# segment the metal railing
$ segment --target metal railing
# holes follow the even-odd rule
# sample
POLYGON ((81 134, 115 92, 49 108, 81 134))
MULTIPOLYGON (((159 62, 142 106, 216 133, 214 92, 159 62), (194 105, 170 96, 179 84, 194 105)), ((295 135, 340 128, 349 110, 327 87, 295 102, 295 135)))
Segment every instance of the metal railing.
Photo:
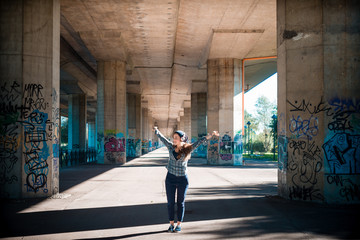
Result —
POLYGON ((96 150, 92 148, 88 149, 73 149, 69 150, 65 148, 61 148, 60 151, 60 167, 67 167, 79 165, 83 164, 94 163, 96 162, 96 150))

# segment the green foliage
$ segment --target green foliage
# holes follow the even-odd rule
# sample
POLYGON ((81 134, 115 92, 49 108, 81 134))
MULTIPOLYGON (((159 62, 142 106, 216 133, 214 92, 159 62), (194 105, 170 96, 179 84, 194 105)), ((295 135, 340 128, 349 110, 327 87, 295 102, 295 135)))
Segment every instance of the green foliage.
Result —
POLYGON ((265 152, 265 150, 264 145, 262 141, 256 140, 258 141, 254 141, 252 145, 252 148, 253 152, 265 152))
POLYGON ((276 107, 275 103, 270 102, 270 100, 264 96, 262 96, 258 98, 255 105, 256 109, 256 117, 259 122, 259 127, 263 129, 263 131, 269 132, 269 127, 268 127, 270 120, 271 122, 271 117, 273 114, 274 108, 276 108, 276 107))
POLYGON ((251 114, 249 113, 245 110, 244 113, 244 121, 245 121, 244 125, 246 125, 247 122, 250 122, 251 123, 250 127, 255 131, 258 131, 259 127, 259 123, 258 119, 251 114))
MULTIPOLYGON (((274 154, 272 153, 267 153, 263 154, 242 154, 243 158, 252 159, 261 160, 274 161, 274 154)), ((278 154, 276 152, 275 156, 275 160, 276 162, 278 158, 278 154)))
POLYGON ((266 152, 270 150, 271 138, 271 129, 270 125, 272 120, 272 117, 276 111, 276 104, 271 102, 270 101, 269 99, 264 96, 260 96, 257 100, 255 105, 257 114, 256 113, 256 117, 259 123, 259 128, 263 130, 261 134, 260 135, 260 140, 262 141, 264 148, 266 152))

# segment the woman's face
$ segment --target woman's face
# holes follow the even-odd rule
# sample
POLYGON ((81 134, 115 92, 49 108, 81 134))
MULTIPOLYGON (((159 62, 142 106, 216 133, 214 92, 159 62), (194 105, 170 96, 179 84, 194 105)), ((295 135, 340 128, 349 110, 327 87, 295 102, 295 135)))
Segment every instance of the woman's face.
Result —
POLYGON ((176 132, 173 136, 173 144, 176 145, 180 145, 181 141, 181 138, 180 137, 176 132))

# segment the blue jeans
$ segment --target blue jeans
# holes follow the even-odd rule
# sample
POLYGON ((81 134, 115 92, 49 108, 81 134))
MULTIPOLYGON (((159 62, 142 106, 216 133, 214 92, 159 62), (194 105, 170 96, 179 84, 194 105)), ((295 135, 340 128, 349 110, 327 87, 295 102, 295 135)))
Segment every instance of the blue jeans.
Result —
POLYGON ((175 194, 177 188, 177 217, 178 221, 182 222, 183 220, 184 215, 185 211, 185 198, 189 183, 188 181, 188 177, 186 176, 182 176, 178 177, 172 174, 168 173, 167 174, 166 179, 165 184, 166 182, 167 205, 168 211, 168 215, 169 221, 174 221, 174 217, 175 213, 174 211, 175 201, 175 194))

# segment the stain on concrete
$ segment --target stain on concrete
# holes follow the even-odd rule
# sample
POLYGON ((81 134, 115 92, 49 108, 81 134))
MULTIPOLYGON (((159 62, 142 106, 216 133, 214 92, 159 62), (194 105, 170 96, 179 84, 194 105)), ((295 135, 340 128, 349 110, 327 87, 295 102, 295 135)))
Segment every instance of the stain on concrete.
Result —
POLYGON ((290 39, 298 35, 296 31, 288 30, 284 30, 283 35, 283 39, 290 39))

